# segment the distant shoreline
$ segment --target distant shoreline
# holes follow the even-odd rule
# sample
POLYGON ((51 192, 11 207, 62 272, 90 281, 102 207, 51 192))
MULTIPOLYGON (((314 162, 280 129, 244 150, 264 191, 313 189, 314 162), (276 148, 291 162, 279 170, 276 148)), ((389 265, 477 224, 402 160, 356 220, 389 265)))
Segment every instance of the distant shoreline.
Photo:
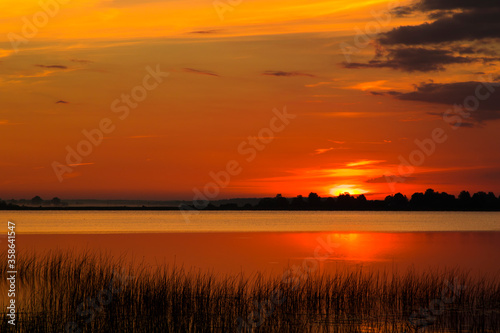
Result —
POLYGON ((144 210, 157 211, 306 211, 500 211, 500 198, 491 192, 477 192, 472 195, 466 191, 462 191, 458 197, 444 192, 438 192, 428 188, 424 193, 416 192, 410 198, 400 193, 388 196, 383 200, 369 200, 363 195, 353 196, 348 193, 341 194, 336 197, 321 197, 316 193, 311 192, 307 197, 300 195, 296 197, 287 198, 278 193, 275 197, 226 199, 220 200, 208 200, 208 198, 202 198, 192 201, 173 200, 169 201, 152 201, 132 200, 128 201, 118 200, 77 200, 63 201, 56 197, 51 200, 43 200, 39 195, 30 200, 20 200, 0 201, 0 210, 30 210, 37 211, 52 210, 56 211, 63 210, 114 210, 121 211, 125 210, 138 211, 144 210))
MULTIPOLYGON (((400 212, 481 212, 500 212, 500 209, 438 209, 401 209, 397 210, 393 209, 269 209, 247 208, 242 207, 229 209, 217 207, 216 208, 200 209, 191 209, 198 211, 284 211, 323 211, 327 212, 344 211, 391 212, 389 211, 400 212)), ((75 206, 69 207, 36 207, 20 206, 22 207, 1 209, 0 211, 80 211, 78 210, 86 211, 184 211, 186 210, 178 207, 145 207, 113 206, 104 207, 102 206, 87 206, 79 207, 75 206)))

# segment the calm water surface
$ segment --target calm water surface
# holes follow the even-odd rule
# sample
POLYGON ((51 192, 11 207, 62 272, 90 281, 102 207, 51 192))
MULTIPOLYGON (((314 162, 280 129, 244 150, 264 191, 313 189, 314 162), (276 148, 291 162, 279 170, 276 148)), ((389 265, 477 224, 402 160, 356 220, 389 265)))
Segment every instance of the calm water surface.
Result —
MULTIPOLYGON (((17 243, 20 250, 42 252, 50 250, 79 252, 84 251, 95 251, 111 257, 143 262, 152 267, 165 264, 212 270, 222 273, 247 272, 282 272, 285 267, 302 264, 304 260, 313 258, 318 246, 326 243, 334 247, 325 260, 316 261, 319 270, 331 270, 362 266, 368 269, 404 270, 410 267, 418 270, 450 268, 460 268, 479 273, 498 273, 500 269, 500 213, 482 212, 204 212, 190 215, 187 221, 180 212, 99 211, 33 212, 3 211, 0 215, 0 220, 16 222, 17 243)), ((320 250, 322 255, 326 254, 324 246, 320 250)))
POLYGON ((65 233, 158 233, 181 232, 309 232, 332 231, 403 232, 442 231, 500 231, 500 212, 336 212, 270 212, 266 211, 252 212, 239 211, 184 213, 176 211, 1 211, 0 220, 17 222, 17 232, 24 233, 52 234, 65 233))

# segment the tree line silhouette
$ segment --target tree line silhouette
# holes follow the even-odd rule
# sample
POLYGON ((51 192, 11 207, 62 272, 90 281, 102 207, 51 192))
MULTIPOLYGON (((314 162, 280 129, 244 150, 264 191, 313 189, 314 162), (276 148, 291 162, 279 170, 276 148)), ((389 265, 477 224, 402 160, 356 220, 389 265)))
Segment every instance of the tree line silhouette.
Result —
MULTIPOLYGON (((342 194, 336 197, 320 197, 317 193, 311 192, 306 198, 301 195, 291 198, 287 198, 278 193, 275 197, 261 198, 256 205, 248 203, 241 206, 236 203, 217 204, 217 202, 208 203, 204 210, 320 210, 350 210, 395 211, 500 211, 500 197, 496 197, 494 193, 478 192, 472 195, 467 191, 463 191, 456 197, 445 192, 438 192, 428 188, 424 193, 416 192, 410 198, 400 193, 388 196, 383 200, 369 200, 363 195, 354 196, 347 193, 342 194)), ((74 209, 78 207, 68 207, 67 203, 56 197, 50 200, 44 200, 38 195, 29 200, 24 199, 4 201, 0 199, 0 210, 31 209, 74 209)), ((174 210, 178 207, 129 207, 123 206, 121 207, 81 207, 77 209, 127 209, 134 210, 147 209, 174 210)), ((196 209, 192 204, 190 209, 196 209)))
POLYGON ((500 197, 497 198, 492 192, 477 192, 472 195, 467 191, 462 191, 458 197, 444 192, 437 192, 432 189, 427 189, 424 193, 416 192, 409 198, 405 195, 398 193, 388 196, 383 200, 369 200, 363 195, 354 196, 347 193, 342 194, 336 197, 328 197, 322 198, 316 193, 311 192, 306 199, 302 195, 292 198, 285 198, 281 194, 277 194, 274 198, 263 198, 254 206, 247 204, 242 207, 239 207, 233 203, 216 206, 210 203, 206 209, 211 210, 365 210, 398 211, 500 211, 500 197))
POLYGON ((29 200, 23 199, 17 200, 13 199, 6 201, 0 199, 0 209, 17 209, 21 208, 26 205, 35 206, 51 206, 58 207, 67 206, 67 204, 57 197, 50 200, 43 200, 40 196, 36 196, 29 200))

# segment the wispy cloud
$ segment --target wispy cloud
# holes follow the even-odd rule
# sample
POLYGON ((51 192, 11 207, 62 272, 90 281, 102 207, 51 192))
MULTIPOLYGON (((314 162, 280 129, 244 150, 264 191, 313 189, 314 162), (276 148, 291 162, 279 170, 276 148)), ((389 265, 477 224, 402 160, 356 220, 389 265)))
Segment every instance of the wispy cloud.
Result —
POLYGON ((311 74, 300 72, 292 71, 294 72, 278 71, 273 71, 270 70, 263 72, 262 75, 270 76, 285 77, 294 77, 298 76, 311 77, 316 77, 316 76, 311 74))
POLYGON ((72 62, 85 64, 92 63, 94 62, 90 60, 80 59, 76 59, 75 60, 74 58, 69 60, 72 62))
POLYGON ((51 69, 68 69, 68 67, 63 65, 44 65, 36 64, 35 66, 37 67, 51 69))
POLYGON ((201 30, 193 31, 189 32, 192 34, 211 34, 219 32, 221 30, 214 29, 210 29, 212 30, 201 30))
POLYGON ((388 144, 392 142, 391 140, 383 140, 381 141, 370 141, 356 142, 354 143, 361 144, 372 144, 377 145, 384 144, 388 144))
POLYGON ((330 148, 324 148, 316 149, 314 153, 314 154, 319 155, 317 154, 322 154, 335 149, 336 148, 332 148, 332 147, 330 148))
POLYGON ((343 63, 344 67, 352 69, 373 68, 387 68, 409 72, 413 72, 418 71, 422 72, 443 71, 446 65, 459 64, 469 64, 481 61, 489 61, 498 60, 497 58, 475 57, 469 57, 457 56, 450 50, 440 50, 415 47, 406 47, 408 48, 389 49, 376 56, 376 58, 366 63, 343 63), (385 55, 385 59, 381 58, 385 55))
POLYGON ((305 87, 310 87, 308 88, 316 87, 324 85, 329 85, 333 83, 334 82, 317 82, 319 83, 305 85, 305 87))
MULTIPOLYGON (((375 111, 335 111, 333 112, 312 112, 309 114, 320 117, 337 118, 353 118, 368 117, 370 118, 388 116, 394 114, 388 111, 373 112, 375 111)), ((357 104, 355 103, 348 103, 351 104, 357 104)), ((344 104, 347 105, 349 104, 344 104)))
POLYGON ((14 80, 16 79, 29 78, 34 78, 51 76, 53 74, 57 72, 52 70, 45 70, 43 71, 38 73, 30 74, 24 74, 10 75, 9 77, 14 80))
POLYGON ((211 71, 195 69, 191 68, 183 68, 183 71, 186 72, 196 74, 212 76, 219 77, 221 76, 211 71))
POLYGON ((313 155, 317 155, 329 152, 329 151, 338 150, 347 150, 351 148, 345 147, 331 147, 329 148, 320 148, 315 150, 313 154, 313 155))
POLYGON ((395 88, 387 86, 386 83, 389 81, 385 80, 379 80, 377 81, 363 82, 346 88, 351 89, 364 91, 372 89, 388 90, 392 90, 395 88))
POLYGON ((364 166, 376 164, 384 162, 387 162, 384 160, 362 160, 354 162, 353 162, 346 164, 347 167, 351 167, 364 166))

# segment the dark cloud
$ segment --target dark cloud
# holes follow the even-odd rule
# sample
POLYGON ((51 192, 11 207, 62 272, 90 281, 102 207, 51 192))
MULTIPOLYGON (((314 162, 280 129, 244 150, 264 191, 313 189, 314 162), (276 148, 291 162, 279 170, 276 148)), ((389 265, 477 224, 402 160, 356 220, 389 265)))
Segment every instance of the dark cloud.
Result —
POLYGON ((52 69, 65 69, 69 68, 67 66, 59 65, 37 65, 39 64, 35 65, 36 67, 52 69))
POLYGON ((397 96, 402 94, 401 92, 395 91, 389 91, 385 93, 388 95, 393 96, 397 96))
POLYGON ((498 8, 499 4, 498 0, 422 0, 413 6, 417 10, 423 11, 444 10, 467 9, 493 8, 498 8))
POLYGON ((450 16, 454 13, 453 12, 452 10, 442 10, 440 11, 436 11, 428 13, 428 18, 432 20, 435 20, 449 16, 450 16))
POLYGON ((55 103, 57 104, 69 104, 69 102, 68 101, 60 100, 55 103))
POLYGON ((316 77, 316 76, 311 74, 299 72, 294 72, 276 71, 266 71, 261 74, 263 75, 269 76, 288 77, 302 76, 309 77, 316 77))
POLYGON ((499 5, 497 0, 422 0, 415 2, 411 5, 395 7, 391 12, 396 15, 402 17, 410 15, 416 12, 424 12, 428 14, 429 18, 433 19, 437 19, 448 15, 452 15, 456 10, 473 10, 489 8, 498 8, 499 5))
POLYGON ((379 56, 367 63, 343 63, 344 67, 357 69, 362 68, 388 68, 406 71, 408 72, 419 71, 424 72, 437 71, 441 71, 445 69, 444 65, 471 63, 480 60, 484 60, 484 58, 476 58, 457 56, 453 55, 453 52, 448 50, 430 49, 419 47, 412 47, 410 48, 402 48, 386 50, 387 53, 384 60, 380 60, 381 56, 379 56))
POLYGON ((219 75, 213 72, 209 71, 202 70, 190 68, 183 68, 184 73, 185 72, 197 74, 203 75, 207 75, 212 76, 219 77, 219 75))
MULTIPOLYGON (((470 81, 466 82, 446 83, 422 83, 416 86, 415 92, 401 93, 392 96, 398 100, 425 102, 427 103, 448 105, 449 108, 460 107, 465 108, 465 112, 470 114, 470 120, 479 123, 490 120, 500 119, 500 82, 485 82, 470 81), (477 105, 477 110, 471 109, 477 105)), ((471 127, 474 125, 466 121, 462 123, 461 127, 471 127)), ((376 95, 390 95, 383 92, 375 92, 376 95)))
POLYGON ((495 51, 487 48, 482 47, 470 46, 454 46, 450 48, 450 49, 458 53, 463 54, 483 54, 491 56, 495 56, 498 54, 495 51))
MULTIPOLYGON (((416 86, 416 90, 412 92, 400 94, 397 98, 404 100, 424 101, 426 102, 446 104, 462 104, 464 100, 467 96, 475 96, 477 87, 483 85, 483 82, 470 81, 468 82, 442 83, 422 83, 416 86)), ((491 110, 496 110, 500 111, 500 94, 496 94, 492 93, 490 97, 481 103, 484 108, 491 110)), ((500 87, 500 83, 489 82, 488 84, 496 91, 500 87)))
POLYGON ((436 44, 460 41, 473 41, 488 38, 500 38, 500 1, 496 1, 496 7, 492 6, 488 8, 474 7, 470 7, 476 9, 467 10, 449 15, 445 15, 437 18, 432 22, 414 26, 402 26, 381 34, 377 41, 382 45, 417 45, 436 44))
POLYGON ((413 7, 409 6, 400 6, 393 8, 391 11, 391 13, 399 17, 404 17, 413 14, 413 13, 415 10, 413 7))
POLYGON ((370 91, 371 94, 375 96, 386 96, 384 95, 396 96, 400 95, 403 93, 396 91, 388 91, 380 92, 370 91))
POLYGON ((410 72, 415 71, 421 71, 425 72, 445 70, 447 66, 455 64, 467 64, 482 61, 486 64, 500 61, 497 55, 500 37, 500 0, 419 0, 408 6, 401 6, 393 9, 391 13, 401 16, 405 16, 422 13, 427 14, 428 18, 427 22, 416 25, 399 26, 387 32, 381 33, 376 37, 377 55, 372 61, 365 63, 359 63, 343 64, 347 68, 389 68, 398 69, 410 72), (385 54, 387 58, 381 59, 380 53, 385 54))

